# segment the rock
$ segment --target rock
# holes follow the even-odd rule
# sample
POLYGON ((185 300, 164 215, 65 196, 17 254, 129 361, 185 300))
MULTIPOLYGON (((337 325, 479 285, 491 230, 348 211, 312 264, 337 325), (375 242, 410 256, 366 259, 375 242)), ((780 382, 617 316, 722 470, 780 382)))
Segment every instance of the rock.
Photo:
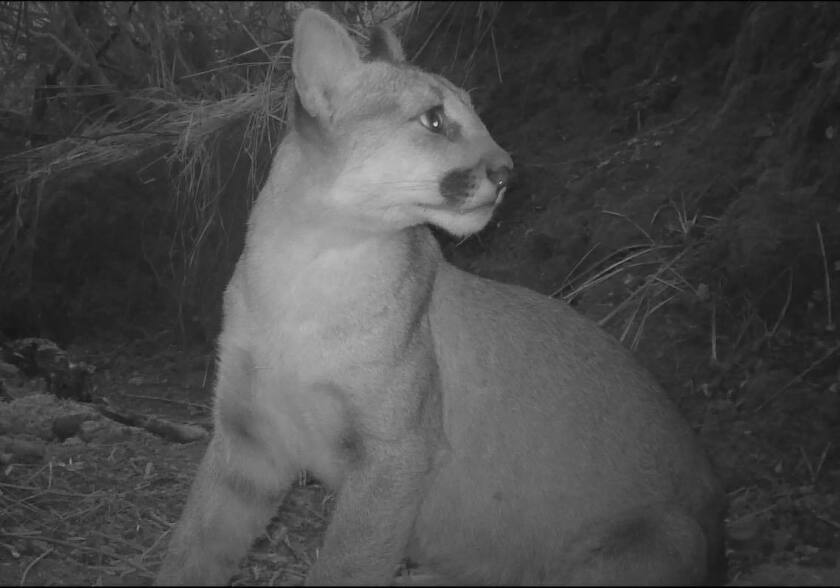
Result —
POLYGON ((0 403, 0 419, 7 419, 10 424, 10 432, 18 434, 29 434, 40 438, 47 442, 54 439, 53 423, 57 418, 79 413, 91 414, 91 418, 96 418, 100 415, 92 406, 69 401, 60 400, 51 394, 29 394, 20 397, 9 403, 0 403))
POLYGON ((79 428, 78 435, 81 439, 87 442, 97 441, 103 443, 122 441, 129 439, 136 435, 141 429, 116 423, 107 419, 84 421, 79 428))
POLYGON ((15 377, 20 374, 20 370, 14 365, 0 360, 0 377, 15 377))
POLYGON ((162 419, 149 419, 144 426, 147 430, 164 438, 169 441, 180 443, 188 443, 206 438, 210 435, 204 428, 194 425, 173 423, 162 419))
POLYGON ((56 438, 62 441, 77 434, 83 422, 95 419, 95 415, 88 413, 75 413, 57 417, 53 422, 52 427, 52 431, 56 438))
POLYGON ((0 463, 38 463, 44 460, 45 454, 45 444, 39 440, 31 438, 0 436, 0 463))
POLYGON ((42 375, 49 372, 56 366, 63 366, 67 361, 66 352, 60 348, 57 344, 50 340, 42 338, 24 338, 8 342, 6 346, 10 352, 6 354, 6 360, 12 362, 28 376, 42 375))
POLYGON ((0 379, 0 401, 10 401, 14 399, 14 398, 9 392, 5 384, 4 380, 0 379))

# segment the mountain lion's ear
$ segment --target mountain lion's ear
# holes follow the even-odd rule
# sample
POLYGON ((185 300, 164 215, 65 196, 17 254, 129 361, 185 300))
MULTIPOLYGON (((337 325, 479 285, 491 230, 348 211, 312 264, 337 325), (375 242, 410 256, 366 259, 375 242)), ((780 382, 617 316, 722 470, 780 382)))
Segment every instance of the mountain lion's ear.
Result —
POLYGON ((303 106, 310 115, 319 118, 328 118, 335 112, 335 102, 343 81, 362 63, 356 45, 342 26, 332 18, 320 10, 307 8, 299 16, 295 24, 292 66, 295 79, 295 85, 303 106))
POLYGON ((405 56, 401 44, 399 40, 389 27, 382 26, 377 26, 371 30, 369 45, 369 53, 370 59, 375 60, 389 61, 395 63, 400 63, 405 61, 405 56))

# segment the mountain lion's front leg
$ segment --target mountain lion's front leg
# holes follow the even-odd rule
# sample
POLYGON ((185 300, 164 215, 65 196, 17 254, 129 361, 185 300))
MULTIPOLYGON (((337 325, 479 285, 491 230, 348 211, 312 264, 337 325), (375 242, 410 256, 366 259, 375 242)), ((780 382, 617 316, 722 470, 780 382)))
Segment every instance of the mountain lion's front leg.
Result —
POLYGON ((156 580, 157 585, 213 585, 226 584, 258 534, 263 531, 276 510, 297 471, 289 460, 285 460, 282 453, 266 446, 249 421, 248 401, 252 393, 253 369, 243 352, 228 351, 222 353, 216 394, 217 414, 215 430, 190 491, 184 511, 171 539, 166 557, 156 580))
POLYGON ((234 466, 225 458, 224 441, 216 434, 203 459, 193 485, 183 514, 171 539, 167 556, 156 580, 156 585, 222 585, 227 583, 256 536, 264 529, 279 504, 279 499, 273 488, 269 491, 240 469, 234 466))
POLYGON ((432 466, 434 448, 425 434, 412 433, 397 441, 364 441, 359 449, 358 463, 347 474, 337 497, 336 508, 318 559, 311 569, 306 581, 308 585, 331 584, 388 585, 392 583, 399 563, 404 556, 406 548, 426 485, 426 478, 432 466))

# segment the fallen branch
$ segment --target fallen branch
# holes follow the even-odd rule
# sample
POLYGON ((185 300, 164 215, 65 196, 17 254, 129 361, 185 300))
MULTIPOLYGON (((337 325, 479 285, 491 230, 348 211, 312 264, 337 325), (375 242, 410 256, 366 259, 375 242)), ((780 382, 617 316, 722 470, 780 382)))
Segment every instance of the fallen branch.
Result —
POLYGON ((97 408, 104 416, 121 424, 142 428, 167 440, 178 443, 188 443, 206 438, 209 434, 207 430, 200 426, 174 423, 165 419, 147 416, 127 411, 117 409, 107 404, 101 404, 97 408))
POLYGON ((213 409, 209 406, 204 404, 178 400, 148 395, 136 394, 132 394, 120 392, 121 396, 134 399, 156 401, 192 408, 195 408, 210 412, 213 409))

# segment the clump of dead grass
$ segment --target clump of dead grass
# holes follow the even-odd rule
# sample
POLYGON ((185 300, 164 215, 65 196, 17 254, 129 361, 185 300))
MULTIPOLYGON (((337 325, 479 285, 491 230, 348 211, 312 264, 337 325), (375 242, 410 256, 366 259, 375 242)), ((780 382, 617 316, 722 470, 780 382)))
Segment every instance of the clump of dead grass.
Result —
MULTIPOLYGON (((55 584, 72 577, 75 584, 94 585, 116 581, 149 584, 157 572, 175 522, 180 515, 203 445, 173 445, 140 431, 134 437, 115 443, 84 443, 77 441, 49 445, 47 461, 36 464, 10 464, 0 474, 0 548, 4 553, 1 559, 18 564, 0 567, 0 583, 20 585, 55 584)), ((302 483, 293 488, 278 515, 270 522, 234 581, 235 585, 262 583, 285 585, 300 584, 310 566, 329 517, 330 497, 320 486, 302 483)))
MULTIPOLYGON (((55 48, 30 42, 39 35, 57 44, 59 54, 95 70, 94 82, 64 79, 77 71, 50 70, 58 81, 46 82, 39 95, 47 97, 47 116, 37 130, 45 133, 22 150, 0 158, 0 273, 13 288, 2 295, 13 299, 28 298, 35 285, 35 250, 54 202, 67 194, 67 186, 81 186, 80 191, 94 190, 102 175, 127 177, 145 184, 159 182, 155 195, 168 195, 168 208, 157 242, 143 245, 139 265, 150 267, 157 290, 174 300, 182 328, 185 322, 186 303, 198 293, 216 289, 221 278, 204 273, 227 274, 228 268, 217 261, 231 257, 242 237, 230 227, 232 207, 222 201, 241 198, 246 207, 254 200, 267 172, 270 156, 283 130, 287 110, 286 97, 290 74, 291 24, 306 2, 269 8, 222 3, 216 6, 139 6, 134 9, 95 3, 87 13, 77 13, 46 4, 27 16, 15 2, 0 17, 23 17, 25 53, 33 58, 13 72, 38 84, 40 77, 29 71, 55 48), (122 78, 111 74, 86 53, 88 42, 78 35, 78 18, 90 19, 86 26, 99 27, 104 22, 118 22, 121 34, 142 36, 148 44, 148 54, 119 38, 102 48, 111 60, 125 60, 122 78), (57 33, 63 22, 74 33, 66 40, 57 33)), ((474 60, 477 48, 491 38, 500 3, 481 2, 469 8, 449 6, 442 10, 422 10, 432 21, 425 43, 450 26, 459 26, 466 40, 458 43, 474 60), (471 35, 472 16, 478 17, 471 35)), ((368 26, 384 22, 400 30, 405 22, 418 23, 422 5, 410 0, 332 6, 334 16, 342 20, 361 42, 368 26)), ((21 109, 29 108, 21 94, 21 109)), ((127 198, 121 206, 135 206, 127 198)), ((16 89, 25 94, 25 84, 16 89)))
POLYGON ((657 242, 639 225, 624 215, 610 211, 603 211, 607 214, 623 218, 634 225, 645 238, 644 242, 624 246, 586 265, 586 260, 597 250, 597 245, 586 252, 570 271, 561 284, 551 295, 572 303, 587 291, 609 282, 618 282, 627 287, 629 293, 604 316, 597 321, 600 326, 606 326, 619 319, 623 319, 618 339, 635 350, 638 346, 650 317, 680 295, 703 301, 708 298, 708 287, 702 284, 692 285, 685 276, 681 264, 689 249, 689 245, 677 245, 657 242))
MULTIPOLYGON (((148 556, 159 548, 158 540, 168 528, 166 518, 159 515, 155 506, 157 502, 164 502, 171 488, 153 482, 159 477, 151 454, 122 445, 99 446, 83 445, 53 446, 47 463, 7 465, 0 480, 0 511, 2 515, 2 547, 11 559, 19 562, 17 578, 1 578, 4 584, 14 583, 21 585, 60 581, 47 566, 42 572, 37 565, 48 558, 53 563, 57 560, 68 567, 81 583, 93 583, 105 577, 153 578, 148 556)), ((153 447, 157 444, 150 437, 142 444, 153 447)))

